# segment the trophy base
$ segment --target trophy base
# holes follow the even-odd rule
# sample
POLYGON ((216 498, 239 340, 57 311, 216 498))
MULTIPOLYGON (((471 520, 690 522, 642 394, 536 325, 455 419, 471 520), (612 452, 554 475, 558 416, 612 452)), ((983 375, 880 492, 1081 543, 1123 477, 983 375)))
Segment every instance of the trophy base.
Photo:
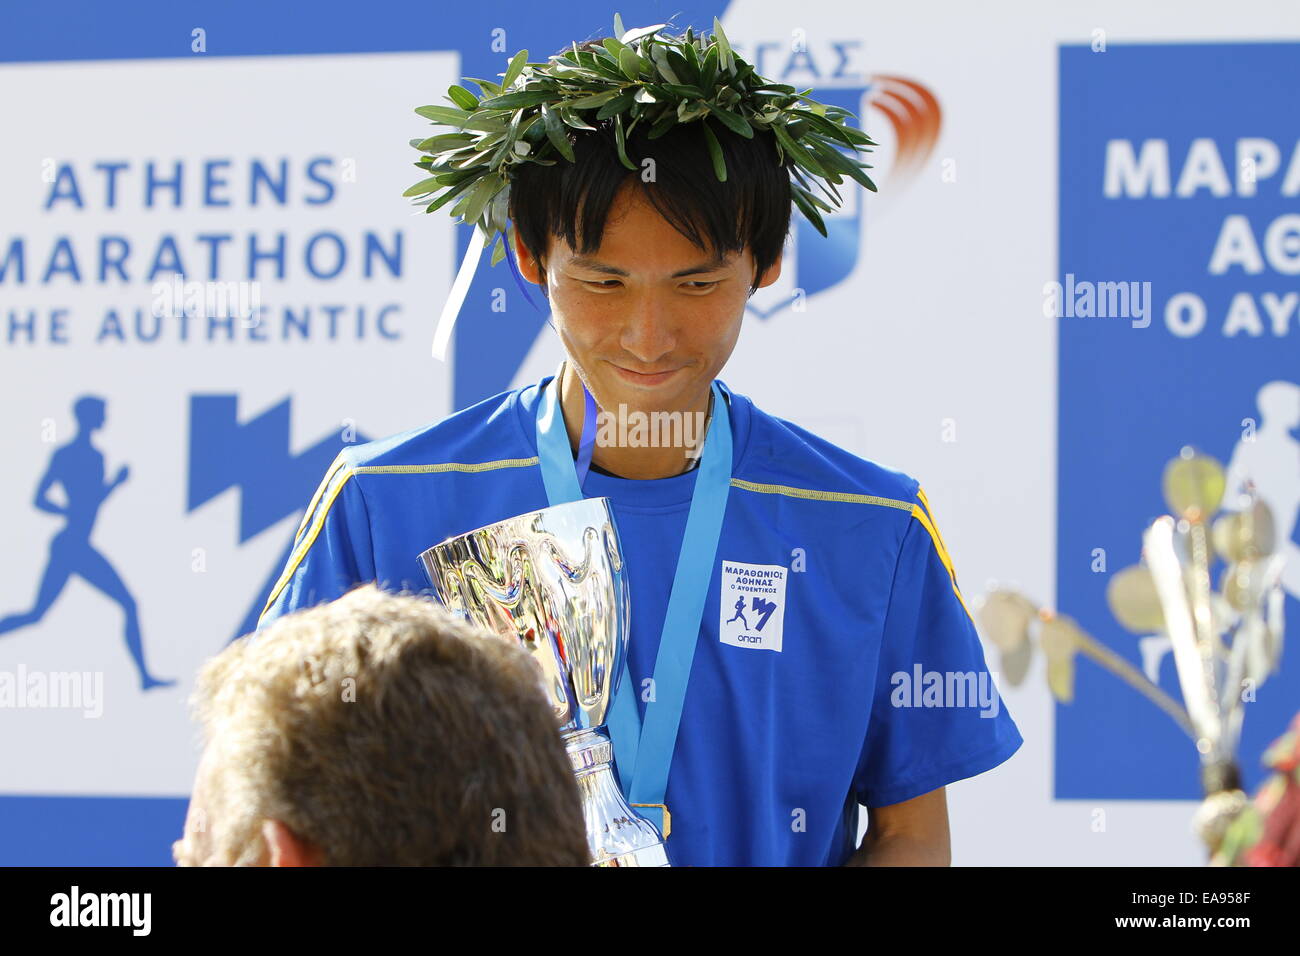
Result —
POLYGON ((630 866, 670 866, 660 832, 629 806, 615 780, 611 765, 613 745, 601 730, 580 730, 564 734, 564 740, 581 796, 593 866, 623 867, 630 866))
POLYGON ((664 847, 660 845, 652 847, 646 847, 615 857, 607 859, 602 862, 593 862, 592 866, 615 867, 665 867, 670 866, 664 847))

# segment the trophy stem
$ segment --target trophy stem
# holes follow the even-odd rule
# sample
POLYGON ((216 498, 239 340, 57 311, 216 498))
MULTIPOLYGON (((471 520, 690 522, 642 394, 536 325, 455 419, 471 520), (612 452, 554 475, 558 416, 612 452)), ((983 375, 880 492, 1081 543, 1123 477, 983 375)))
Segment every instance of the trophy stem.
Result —
POLYGON ((1215 646, 1218 640, 1213 624, 1210 602, 1212 587, 1209 570, 1211 554, 1205 524, 1199 519, 1191 521, 1188 536, 1194 587, 1190 596, 1197 649, 1201 666, 1199 677, 1202 683, 1208 717, 1206 731, 1212 757, 1217 761, 1224 757, 1224 729, 1217 685, 1215 646))
POLYGON ((660 835, 653 825, 639 816, 627 803, 615 779, 612 768, 612 745, 602 728, 571 731, 562 735, 581 796, 593 866, 669 866, 668 859, 660 835))

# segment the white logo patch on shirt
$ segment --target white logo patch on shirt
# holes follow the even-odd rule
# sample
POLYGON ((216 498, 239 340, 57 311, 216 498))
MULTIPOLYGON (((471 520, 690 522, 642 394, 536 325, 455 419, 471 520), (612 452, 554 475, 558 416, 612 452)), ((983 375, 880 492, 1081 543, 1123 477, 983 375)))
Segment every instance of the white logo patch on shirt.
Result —
POLYGON ((782 641, 787 569, 778 565, 755 565, 723 560, 721 572, 720 617, 719 632, 721 642, 739 647, 782 651, 782 641))

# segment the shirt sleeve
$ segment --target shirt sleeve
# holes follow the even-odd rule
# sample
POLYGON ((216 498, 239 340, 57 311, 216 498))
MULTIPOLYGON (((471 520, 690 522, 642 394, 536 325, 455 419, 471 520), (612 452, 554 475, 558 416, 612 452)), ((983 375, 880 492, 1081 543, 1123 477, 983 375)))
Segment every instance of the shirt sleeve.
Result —
POLYGON ((298 529, 285 567, 273 588, 258 622, 258 632, 284 614, 333 600, 358 584, 375 578, 369 523, 365 502, 345 455, 341 453, 330 467, 309 503, 298 529))
POLYGON ((853 786, 860 803, 873 808, 899 803, 996 767, 1014 754, 1024 741, 993 683, 972 617, 959 590, 952 564, 918 485, 909 529, 904 535, 892 585, 884 627, 871 716, 853 786))

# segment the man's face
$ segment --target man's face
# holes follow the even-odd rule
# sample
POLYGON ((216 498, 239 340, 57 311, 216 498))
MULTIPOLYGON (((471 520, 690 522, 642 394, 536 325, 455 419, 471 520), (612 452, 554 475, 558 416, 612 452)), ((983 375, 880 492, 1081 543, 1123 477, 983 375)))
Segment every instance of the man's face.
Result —
MULTIPOLYGON (((754 267, 749 248, 714 261, 662 217, 631 182, 619 191, 610 209, 599 250, 587 257, 580 256, 561 238, 551 237, 544 277, 521 243, 516 247, 522 273, 533 282, 546 281, 554 325, 586 385, 602 408, 614 410, 623 403, 631 410, 685 410, 699 407, 706 399, 710 384, 726 363, 738 338, 754 267)), ((768 286, 780 276, 780 258, 758 284, 768 286)))

